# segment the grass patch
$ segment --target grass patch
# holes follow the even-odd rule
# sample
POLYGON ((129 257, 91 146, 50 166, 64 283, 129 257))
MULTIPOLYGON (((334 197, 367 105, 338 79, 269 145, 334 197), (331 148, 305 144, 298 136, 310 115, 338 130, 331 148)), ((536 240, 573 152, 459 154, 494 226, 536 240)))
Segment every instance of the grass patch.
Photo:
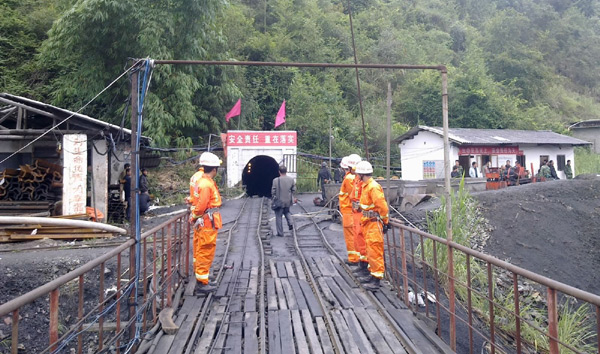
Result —
POLYGON ((589 148, 579 147, 575 147, 575 168, 574 175, 585 174, 596 174, 600 173, 600 155, 592 152, 589 148))

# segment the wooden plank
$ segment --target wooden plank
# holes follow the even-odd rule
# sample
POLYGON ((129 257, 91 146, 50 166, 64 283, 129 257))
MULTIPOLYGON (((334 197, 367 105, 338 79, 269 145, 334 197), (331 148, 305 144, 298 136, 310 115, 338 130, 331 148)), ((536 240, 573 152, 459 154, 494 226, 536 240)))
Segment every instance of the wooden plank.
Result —
POLYGON ((275 279, 273 278, 267 278, 267 292, 268 310, 276 310, 278 309, 278 305, 276 292, 275 287, 275 279))
POLYGON ((287 278, 287 271, 286 271, 284 262, 280 261, 277 262, 276 263, 275 262, 278 275, 279 278, 287 278))
POLYGON ((389 309, 394 309, 396 308, 383 293, 379 290, 372 292, 373 294, 380 302, 383 306, 384 308, 389 309))
POLYGON ((292 320, 293 332, 295 340, 297 346, 298 354, 310 354, 309 347, 306 337, 304 333, 304 329, 302 325, 301 318, 299 310, 292 310, 291 312, 292 320))
POLYGON ((291 287, 294 294, 298 309, 303 310, 308 309, 308 306, 306 300, 298 282, 297 278, 288 278, 291 287))
POLYGON ((175 335, 175 339, 170 351, 173 353, 182 353, 190 338, 199 313, 206 298, 186 297, 183 305, 179 311, 180 314, 187 314, 186 318, 179 330, 175 335))
POLYGON ((416 319, 413 314, 411 310, 389 309, 388 312, 394 320, 398 325, 406 334, 417 347, 422 348, 424 352, 431 350, 437 351, 436 346, 432 344, 430 340, 421 332, 415 324, 416 319))
MULTIPOLYGON (((242 349, 242 331, 243 319, 244 317, 242 312, 233 312, 230 316, 229 330, 227 332, 224 353, 241 353, 242 349)), ((221 336, 226 335, 222 331, 221 336)))
POLYGON ((249 283, 248 294, 256 295, 257 294, 258 282, 258 277, 259 271, 258 267, 252 267, 250 274, 250 279, 249 283))
POLYGON ((222 317, 226 307, 224 304, 217 304, 215 303, 209 313, 208 320, 200 337, 194 353, 199 354, 207 353, 209 350, 218 325, 221 321, 222 317))
MULTIPOLYGON (((163 335, 155 348, 154 353, 168 353, 175 339, 176 334, 172 335, 163 335)), ((186 317, 185 315, 179 315, 175 321, 176 325, 180 327, 186 317)))
POLYGON ((226 270, 222 278, 218 288, 214 296, 218 298, 227 295, 227 290, 233 274, 233 269, 226 269, 226 270))
POLYGON ((395 351, 391 349, 373 322, 373 321, 364 309, 360 308, 355 308, 354 313, 361 325, 370 341, 380 354, 391 354, 395 351))
POLYGON ((294 338, 293 336, 291 314, 290 310, 279 310, 279 324, 281 343, 281 349, 283 353, 295 354, 294 338))
POLYGON ((304 270, 299 260, 295 259, 297 260, 294 260, 294 264, 296 269, 296 273, 299 279, 302 280, 306 281, 306 276, 304 272, 304 270))
POLYGON ((325 300, 326 301, 331 305, 335 307, 337 307, 341 306, 338 301, 329 288, 325 278, 321 277, 317 279, 317 281, 321 290, 321 292, 325 300))
POLYGON ((322 276, 324 276, 323 275, 317 266, 316 262, 315 262, 314 258, 308 257, 307 258, 307 264, 308 268, 315 278, 322 276))
POLYGON ((329 277, 334 275, 336 274, 332 274, 327 267, 326 267, 322 258, 313 258, 314 261, 322 276, 329 277))
POLYGON ((309 310, 305 310, 300 311, 303 322, 303 324, 310 351, 311 353, 316 354, 323 354, 322 348, 317 336, 311 315, 309 310))
POLYGON ((329 278, 325 278, 325 281, 329 287, 329 288, 333 294, 340 304, 342 308, 350 308, 354 307, 352 301, 348 298, 331 277, 327 277, 329 278))
POLYGON ((350 300, 354 306, 356 306, 360 307, 364 306, 363 302, 362 302, 355 293, 360 292, 360 290, 350 288, 347 283, 343 280, 343 278, 339 276, 334 276, 336 277, 332 277, 332 278, 339 287, 350 300))
POLYGON ((244 303, 244 312, 255 312, 256 310, 256 302, 257 298, 256 295, 246 295, 244 303))
POLYGON ((279 277, 278 276, 274 260, 270 258, 269 263, 271 273, 271 277, 275 278, 279 277))
POLYGON ((334 352, 330 337, 323 319, 322 317, 317 317, 315 320, 317 325, 317 329, 324 353, 332 353, 334 352))
MULTIPOLYGON (((226 339, 229 328, 230 315, 229 314, 225 314, 223 318, 223 322, 221 325, 221 329, 218 336, 215 339, 214 350, 211 352, 216 353, 223 353, 223 349, 225 344, 225 339, 226 339)), ((205 353, 210 351, 207 350, 205 353)))
POLYGON ((330 313, 332 319, 337 329, 342 345, 344 348, 346 353, 359 354, 360 352, 358 345, 354 339, 354 333, 351 333, 344 318, 338 310, 332 310, 330 313))
POLYGON ((351 334, 359 349, 360 353, 370 353, 375 354, 372 346, 352 310, 341 310, 341 314, 345 320, 349 330, 351 334))
POLYGON ((320 305, 313 291, 308 282, 299 279, 299 284, 301 288, 305 298, 307 302, 308 307, 314 318, 315 317, 320 316, 324 316, 323 310, 320 305))
POLYGON ((364 291, 359 291, 355 292, 355 293, 359 299, 360 299, 363 304, 362 308, 375 308, 375 306, 371 300, 364 291))
POLYGON ((246 312, 244 322, 244 339, 243 354, 253 354, 258 353, 258 335, 257 331, 258 325, 258 312, 246 312))
POLYGON ((407 308, 396 294, 396 293, 386 286, 381 286, 379 290, 389 301, 389 302, 394 308, 407 309, 407 308))
POLYGON ((288 309, 287 305, 280 278, 276 278, 275 281, 275 286, 277 293, 277 297, 279 308, 280 309, 288 309))
MULTIPOLYGON (((367 309, 366 312, 370 317, 382 336, 391 348, 393 348, 394 352, 399 352, 400 348, 405 348, 391 331, 386 322, 380 314, 374 309, 367 309)), ((423 350, 422 353, 427 353, 427 350, 423 350)))
POLYGON ((331 276, 333 276, 337 275, 337 271, 332 262, 331 258, 327 257, 323 257, 325 258, 321 258, 323 262, 324 265, 331 276))
POLYGON ((184 296, 192 296, 194 295, 194 291, 197 284, 193 270, 192 273, 189 277, 188 280, 188 282, 184 291, 184 296))
POLYGON ((281 344, 279 326, 279 318, 278 311, 268 311, 268 335, 269 351, 267 352, 274 354, 278 354, 282 353, 281 350, 281 344))
POLYGON ((291 310, 297 310, 298 308, 297 302, 295 296, 295 295, 288 279, 289 278, 285 278, 280 280, 284 291, 288 307, 291 310))
POLYGON ((296 274, 295 274, 293 269, 292 262, 284 262, 285 267, 286 271, 288 277, 296 277, 296 274))
POLYGON ((353 288, 357 288, 358 286, 354 280, 354 278, 348 274, 348 273, 343 266, 339 263, 334 263, 334 265, 339 274, 345 281, 349 287, 353 288))

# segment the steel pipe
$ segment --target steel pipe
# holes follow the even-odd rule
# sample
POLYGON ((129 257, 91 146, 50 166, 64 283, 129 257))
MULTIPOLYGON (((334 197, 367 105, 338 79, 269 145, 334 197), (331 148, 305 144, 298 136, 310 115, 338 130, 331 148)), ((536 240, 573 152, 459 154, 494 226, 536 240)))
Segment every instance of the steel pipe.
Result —
POLYGON ((95 229, 114 233, 125 234, 128 232, 124 229, 106 224, 95 222, 79 220, 73 220, 57 218, 37 217, 24 217, 0 216, 0 224, 7 224, 11 225, 20 224, 27 224, 47 226, 61 226, 81 228, 95 229))

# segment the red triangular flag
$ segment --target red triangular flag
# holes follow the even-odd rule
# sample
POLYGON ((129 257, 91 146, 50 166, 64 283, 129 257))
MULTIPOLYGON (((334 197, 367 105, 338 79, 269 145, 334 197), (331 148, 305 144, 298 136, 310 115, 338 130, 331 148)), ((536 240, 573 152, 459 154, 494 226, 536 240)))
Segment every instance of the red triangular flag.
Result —
POLYGON ((227 122, 228 122, 230 118, 237 116, 239 116, 241 112, 241 99, 238 99, 238 100, 231 110, 229 111, 225 117, 227 122))
POLYGON ((279 126, 280 125, 285 123, 285 115, 286 117, 285 107, 286 101, 284 100, 277 114, 275 122, 275 128, 279 126))

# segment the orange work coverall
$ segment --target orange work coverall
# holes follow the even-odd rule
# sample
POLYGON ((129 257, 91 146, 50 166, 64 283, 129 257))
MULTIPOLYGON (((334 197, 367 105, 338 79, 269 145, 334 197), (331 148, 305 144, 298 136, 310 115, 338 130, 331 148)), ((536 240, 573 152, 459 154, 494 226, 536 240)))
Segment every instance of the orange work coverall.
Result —
MULTIPOLYGON (((352 213, 353 220, 354 226, 354 246, 355 250, 359 253, 360 261, 365 263, 369 261, 368 260, 365 239, 361 222, 362 213, 360 208, 353 208, 352 213)), ((359 204, 360 202, 363 184, 359 177, 357 175, 354 179, 353 188, 350 198, 353 203, 359 204)))
POLYGON ((215 253, 218 230, 222 227, 222 221, 221 216, 218 210, 222 202, 221 197, 216 184, 212 178, 206 175, 201 175, 203 176, 195 181, 195 186, 189 186, 192 193, 190 196, 191 208, 191 222, 195 224, 198 219, 202 219, 203 225, 194 226, 193 253, 194 251, 194 270, 197 281, 204 284, 209 284, 209 272, 215 253))
POLYGON ((342 182, 339 194, 339 205, 342 216, 343 233, 347 249, 348 257, 348 261, 352 263, 358 263, 360 259, 360 253, 355 250, 355 237, 354 235, 355 231, 352 210, 352 203, 350 199, 350 194, 353 193, 355 175, 347 172, 342 182))
POLYGON ((360 203, 363 214, 361 221, 365 238, 370 272, 372 276, 381 279, 383 278, 385 269, 384 254, 384 244, 382 224, 388 224, 389 220, 389 211, 382 187, 372 178, 370 178, 364 185, 362 192, 360 203), (378 213, 380 217, 372 218, 364 215, 367 211, 372 211, 378 213))

